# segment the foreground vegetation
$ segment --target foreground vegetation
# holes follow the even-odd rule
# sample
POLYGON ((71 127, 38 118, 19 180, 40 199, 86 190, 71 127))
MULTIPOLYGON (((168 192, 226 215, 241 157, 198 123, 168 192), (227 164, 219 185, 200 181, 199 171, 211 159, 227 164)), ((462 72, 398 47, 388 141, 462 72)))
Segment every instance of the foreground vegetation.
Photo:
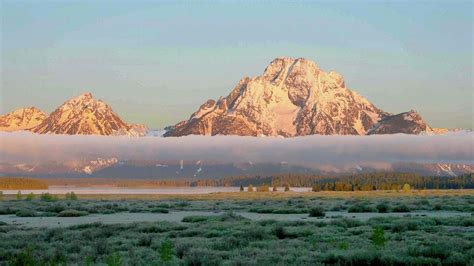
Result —
POLYGON ((68 264, 90 265, 94 264, 119 265, 319 265, 474 265, 474 195, 459 190, 457 194, 386 193, 373 197, 367 197, 367 192, 339 194, 335 191, 331 197, 316 196, 330 192, 304 193, 312 196, 301 197, 291 193, 253 192, 232 193, 240 197, 235 199, 214 199, 212 195, 204 200, 195 195, 154 200, 129 199, 121 200, 84 199, 82 195, 55 196, 45 195, 31 199, 24 197, 0 201, 0 213, 21 217, 46 216, 70 217, 65 219, 81 216, 126 212, 139 213, 166 213, 187 210, 224 211, 220 216, 186 216, 180 223, 160 222, 144 222, 128 224, 81 224, 66 228, 41 228, 27 227, 11 224, 0 224, 0 264, 15 265, 45 265, 68 264), (422 210, 435 212, 442 211, 456 211, 470 214, 463 217, 427 217, 411 215, 386 218, 373 218, 366 221, 344 218, 322 219, 327 212, 413 212, 422 210), (237 215, 236 211, 285 214, 298 213, 321 219, 296 221, 277 221, 273 220, 253 221, 237 215), (265 195, 267 198, 244 199, 255 195, 265 195), (272 198, 272 195, 286 195, 281 198, 272 198))
POLYGON ((16 265, 66 264, 148 265, 153 264, 182 265, 311 265, 324 264, 347 265, 400 265, 404 264, 419 265, 472 265, 474 256, 474 218, 419 218, 409 217, 384 219, 378 218, 363 222, 347 219, 336 219, 329 222, 303 222, 251 221, 230 213, 219 216, 193 216, 184 218, 182 223, 176 224, 165 222, 107 225, 96 223, 61 229, 22 228, 10 225, 0 225, 0 262, 16 265))

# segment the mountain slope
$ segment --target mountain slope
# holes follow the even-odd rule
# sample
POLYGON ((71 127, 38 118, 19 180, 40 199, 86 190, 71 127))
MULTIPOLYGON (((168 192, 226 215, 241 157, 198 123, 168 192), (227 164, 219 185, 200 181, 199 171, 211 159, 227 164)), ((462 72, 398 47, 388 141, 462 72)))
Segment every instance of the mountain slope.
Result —
POLYGON ((333 71, 327 73, 323 71, 313 62, 303 58, 295 59, 283 57, 272 61, 262 75, 252 78, 244 77, 227 97, 221 98, 217 101, 209 100, 200 107, 187 121, 183 121, 170 128, 164 136, 180 136, 193 134, 206 135, 226 135, 275 136, 279 135, 287 137, 316 134, 329 135, 364 135, 380 120, 389 114, 377 108, 366 99, 355 92, 346 88, 343 76, 333 71))
POLYGON ((432 128, 428 125, 416 111, 412 110, 411 111, 395 115, 388 116, 380 120, 374 127, 370 129, 368 133, 369 135, 376 134, 394 134, 398 133, 413 134, 419 134, 423 132, 431 132, 435 133, 432 128))
POLYGON ((40 110, 35 107, 30 107, 26 108, 22 108, 9 113, 2 116, 0 116, 0 131, 9 131, 28 130, 38 125, 43 122, 46 118, 46 114, 40 110))
POLYGON ((42 134, 49 133, 59 134, 80 135, 143 135, 136 130, 137 126, 129 125, 120 119, 120 118, 111 108, 111 107, 102 101, 94 99, 91 93, 85 93, 67 101, 59 107, 46 119, 31 131, 42 134))

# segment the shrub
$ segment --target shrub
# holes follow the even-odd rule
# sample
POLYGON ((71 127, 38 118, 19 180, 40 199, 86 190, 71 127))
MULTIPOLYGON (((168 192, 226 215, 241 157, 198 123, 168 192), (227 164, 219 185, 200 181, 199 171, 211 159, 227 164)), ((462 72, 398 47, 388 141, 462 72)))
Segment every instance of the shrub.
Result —
POLYGON ((13 209, 9 207, 3 207, 1 208, 0 209, 0 215, 2 215, 15 214, 17 210, 15 209, 13 209))
POLYGON ((273 213, 274 210, 271 208, 252 208, 248 210, 250 211, 248 212, 261 213, 273 213))
POLYGON ((167 262, 171 261, 174 252, 173 248, 173 244, 170 239, 165 239, 167 240, 164 240, 159 250, 159 253, 161 261, 166 262, 167 262))
POLYGON ((234 221, 247 220, 247 218, 244 218, 244 217, 234 213, 235 212, 229 211, 221 215, 216 217, 218 221, 234 221))
MULTIPOLYGON (((452 252, 449 256, 444 262, 447 265, 468 265, 469 263, 467 256, 463 255, 462 253, 456 252, 452 252)), ((474 261, 470 261, 473 262, 474 264, 474 261)))
POLYGON ((57 199, 57 197, 53 195, 52 195, 49 193, 42 193, 40 199, 43 201, 49 202, 56 201, 57 199))
POLYGON ((392 211, 395 212, 410 212, 410 208, 407 206, 403 204, 402 205, 398 205, 394 207, 392 211))
POLYGON ((339 249, 344 250, 348 250, 349 246, 346 242, 343 242, 339 244, 339 249))
POLYGON ((150 235, 146 234, 142 234, 139 238, 138 243, 139 246, 150 246, 152 242, 152 237, 151 239, 150 235))
POLYGON ((69 192, 71 193, 66 193, 65 198, 68 200, 78 200, 78 199, 77 195, 73 192, 69 192))
POLYGON ((9 264, 12 265, 32 266, 36 265, 34 256, 33 255, 33 248, 31 247, 26 247, 28 248, 24 248, 21 252, 17 254, 12 256, 9 264))
POLYGON ((348 210, 349 213, 355 213, 370 212, 374 212, 378 211, 374 208, 368 205, 360 203, 361 204, 356 204, 351 206, 348 210))
POLYGON ((314 207, 309 210, 309 216, 312 217, 324 217, 325 215, 324 209, 321 207, 314 207))
POLYGON ((36 212, 34 210, 26 209, 21 209, 19 210, 15 213, 17 217, 34 217, 38 216, 36 212))
POLYGON ((70 209, 68 210, 64 210, 60 212, 57 216, 60 217, 77 217, 84 216, 88 215, 88 212, 75 210, 74 209, 70 209))
POLYGON ((336 219, 331 221, 330 224, 341 227, 346 228, 352 228, 360 226, 363 224, 361 221, 355 219, 343 218, 341 219, 336 219))
POLYGON ((284 190, 286 192, 290 191, 290 188, 288 184, 286 184, 284 190))
POLYGON ((284 239, 286 236, 286 232, 283 226, 279 225, 278 225, 274 228, 273 232, 278 239, 284 239))
POLYGON ((22 196, 21 191, 18 191, 16 195, 16 199, 19 200, 23 199, 22 198, 22 196))
POLYGON ((187 216, 182 219, 182 222, 189 223, 197 223, 205 221, 206 221, 210 218, 207 216, 187 216))
POLYGON ((190 205, 190 203, 186 201, 180 201, 176 203, 175 206, 181 208, 182 208, 186 207, 190 205))
POLYGON ((169 213, 169 210, 164 208, 155 208, 150 211, 153 213, 169 213))
POLYGON ((184 262, 183 265, 204 265, 208 266, 215 265, 223 265, 222 258, 222 254, 220 254, 215 250, 209 250, 204 247, 202 248, 191 248, 188 252, 184 258, 184 262))
POLYGON ((30 193, 26 196, 26 200, 28 201, 32 201, 35 197, 36 196, 32 193, 30 193))
POLYGON ((384 229, 380 227, 375 227, 377 228, 374 228, 371 238, 372 243, 375 247, 379 248, 385 246, 385 243, 386 241, 384 229))
POLYGON ((106 259, 106 264, 109 266, 121 266, 123 264, 123 260, 119 253, 117 252, 112 253, 114 254, 109 255, 106 259))
POLYGON ((240 192, 243 192, 244 190, 243 186, 241 184, 240 186, 240 192))
POLYGON ((388 204, 384 203, 379 203, 381 204, 376 205, 376 209, 377 209, 379 213, 387 213, 389 211, 389 207, 388 204))
POLYGON ((190 243, 178 243, 175 248, 176 254, 176 256, 180 259, 182 259, 187 252, 189 251, 192 246, 190 243))
MULTIPOLYGON (((432 224, 431 224, 426 220, 423 222, 419 220, 413 220, 409 219, 411 220, 401 220, 394 223, 391 227, 392 231, 395 232, 412 231, 416 231, 420 228, 426 227, 432 225, 434 225, 434 220, 432 224)), ((424 229, 428 231, 428 228, 424 229)))

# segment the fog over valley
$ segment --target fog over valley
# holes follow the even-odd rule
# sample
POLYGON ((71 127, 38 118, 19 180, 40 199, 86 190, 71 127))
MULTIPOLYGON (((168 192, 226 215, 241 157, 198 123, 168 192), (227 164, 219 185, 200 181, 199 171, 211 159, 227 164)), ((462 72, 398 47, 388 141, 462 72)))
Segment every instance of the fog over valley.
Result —
POLYGON ((80 160, 93 160, 99 158, 116 158, 120 160, 147 161, 201 160, 223 163, 283 163, 311 167, 318 165, 344 165, 348 164, 371 165, 383 165, 387 163, 403 162, 418 163, 450 163, 473 164, 473 133, 464 131, 440 135, 406 135, 402 134, 365 136, 322 136, 318 135, 290 138, 266 137, 210 136, 191 136, 175 138, 149 137, 108 137, 98 136, 40 135, 27 132, 0 133, 0 163, 39 163, 55 161, 62 162, 80 160))

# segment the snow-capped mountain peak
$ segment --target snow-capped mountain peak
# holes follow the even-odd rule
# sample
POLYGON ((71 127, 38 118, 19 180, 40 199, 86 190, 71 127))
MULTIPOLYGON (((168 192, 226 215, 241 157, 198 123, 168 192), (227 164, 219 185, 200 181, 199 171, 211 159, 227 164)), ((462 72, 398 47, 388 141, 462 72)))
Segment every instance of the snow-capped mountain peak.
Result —
POLYGON ((384 116, 389 115, 376 107, 363 97, 346 87, 344 79, 339 73, 332 71, 327 73, 322 70, 312 61, 302 58, 295 59, 287 57, 280 57, 275 59, 267 66, 262 75, 251 78, 246 77, 242 78, 228 96, 215 101, 210 99, 205 103, 186 121, 182 121, 170 129, 165 136, 177 136, 194 134, 207 135, 217 135, 288 136, 295 136, 317 134, 330 135, 334 134, 347 135, 363 135, 384 116))
POLYGON ((129 135, 133 136, 140 135, 144 135, 144 127, 137 125, 130 125, 126 123, 114 112, 110 106, 101 100, 96 99, 88 92, 70 99, 57 108, 53 113, 39 125, 33 129, 34 132, 43 134, 45 133, 64 134, 77 135, 75 134, 86 135, 129 135))

